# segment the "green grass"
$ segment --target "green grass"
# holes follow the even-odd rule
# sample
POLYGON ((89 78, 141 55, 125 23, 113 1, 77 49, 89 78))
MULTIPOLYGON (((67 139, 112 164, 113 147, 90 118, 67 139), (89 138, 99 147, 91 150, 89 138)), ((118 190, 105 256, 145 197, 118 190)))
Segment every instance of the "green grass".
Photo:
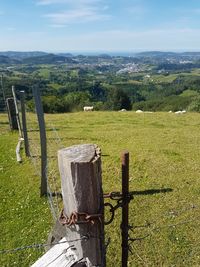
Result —
POLYGON ((48 68, 41 68, 39 71, 40 76, 44 77, 42 78, 48 79, 50 74, 50 69, 48 68))
MULTIPOLYGON (((120 152, 126 148, 130 153, 130 191, 140 191, 162 189, 170 189, 171 192, 152 194, 136 195, 130 205, 130 223, 133 227, 130 236, 134 238, 148 236, 143 239, 132 244, 133 254, 129 253, 129 266, 200 266, 199 248, 200 240, 199 234, 200 202, 200 114, 188 113, 182 116, 167 113, 137 114, 133 112, 94 112, 88 113, 81 112, 77 113, 50 115, 45 116, 47 129, 49 154, 50 158, 49 167, 58 179, 56 156, 57 150, 62 146, 67 147, 75 144, 88 143, 97 143, 102 151, 103 186, 104 192, 121 190, 120 152)), ((17 141, 17 134, 10 133, 7 129, 6 119, 5 115, 0 115, 0 122, 1 131, 0 142, 1 152, 0 156, 1 194, 1 215, 1 249, 14 247, 36 242, 44 242, 52 222, 46 200, 39 197, 39 178, 35 176, 32 164, 27 159, 21 164, 15 163, 15 148, 17 141)), ((120 266, 121 241, 120 236, 120 225, 121 211, 117 210, 115 219, 111 225, 106 226, 106 238, 111 237, 111 242, 108 248, 107 257, 107 266, 120 266)), ((27 266, 37 258, 38 254, 32 250, 12 255, 1 255, 0 266, 27 266)), ((28 127, 36 127, 34 114, 28 114, 28 127)), ((32 143, 38 143, 38 132, 28 132, 32 143)), ((110 215, 106 211, 106 216, 110 215)))
MULTIPOLYGON (((35 175, 33 167, 27 159, 22 164, 16 163, 15 152, 15 148, 17 143, 18 137, 17 133, 12 133, 8 131, 7 117, 1 114, 0 119, 0 203, 1 201, 0 212, 1 216, 0 223, 0 250, 5 250, 32 244, 35 243, 45 243, 50 229, 52 220, 47 201, 45 198, 40 198, 39 183, 39 178, 35 175)), ((44 250, 29 249, 12 254, 0 254, 0 266, 30 266, 38 257, 44 253, 44 250)))
POLYGON ((150 79, 151 80, 152 78, 152 81, 156 83, 156 82, 159 83, 171 83, 180 75, 178 74, 171 74, 166 76, 161 74, 159 75, 152 75, 150 79))

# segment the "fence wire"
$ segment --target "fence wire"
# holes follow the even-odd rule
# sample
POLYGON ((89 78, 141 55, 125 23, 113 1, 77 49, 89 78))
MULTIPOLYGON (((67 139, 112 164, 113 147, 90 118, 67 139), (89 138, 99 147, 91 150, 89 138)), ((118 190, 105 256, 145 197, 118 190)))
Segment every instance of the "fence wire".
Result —
MULTIPOLYGON (((137 244, 144 242, 148 239, 151 239, 152 246, 155 246, 156 239, 153 238, 156 232, 161 238, 162 232, 167 229, 176 228, 191 224, 199 225, 200 213, 199 214, 200 207, 196 204, 192 204, 181 208, 168 209, 162 217, 157 218, 152 222, 144 223, 144 225, 132 225, 132 231, 130 231, 130 250, 138 259, 142 266, 150 266, 147 259, 143 257, 141 251, 137 248, 137 244), (162 223, 167 220, 167 221, 172 220, 172 223, 162 223), (185 216, 188 218, 183 219, 185 216)), ((51 213, 55 222, 58 217, 61 209, 62 201, 57 193, 61 193, 60 179, 57 161, 57 151, 64 147, 62 141, 56 128, 52 123, 46 122, 48 161, 47 168, 48 190, 48 200, 51 213)), ((41 172, 40 170, 41 166, 40 145, 39 130, 36 113, 32 112, 27 112, 27 124, 29 139, 31 159, 33 165, 37 176, 41 178, 41 172)), ((34 244, 9 250, 1 250, 0 254, 18 252, 22 250, 33 248, 41 248, 50 245, 48 244, 41 244, 34 244)), ((192 249, 193 253, 198 253, 200 242, 195 244, 189 244, 190 248, 194 245, 192 249)), ((66 242, 76 242, 74 240, 66 242)))
MULTIPOLYGON (((61 208, 61 200, 59 197, 60 194, 56 194, 61 191, 57 163, 57 151, 59 148, 59 138, 52 135, 55 131, 55 129, 53 130, 46 125, 47 143, 47 164, 46 168, 47 178, 47 186, 48 194, 47 194, 50 210, 54 221, 56 221, 59 215, 61 208)), ((41 178, 41 155, 40 146, 39 127, 37 121, 37 115, 33 112, 27 114, 27 119, 28 123, 27 124, 29 139, 30 150, 31 160, 35 169, 35 172, 38 177, 41 178)))

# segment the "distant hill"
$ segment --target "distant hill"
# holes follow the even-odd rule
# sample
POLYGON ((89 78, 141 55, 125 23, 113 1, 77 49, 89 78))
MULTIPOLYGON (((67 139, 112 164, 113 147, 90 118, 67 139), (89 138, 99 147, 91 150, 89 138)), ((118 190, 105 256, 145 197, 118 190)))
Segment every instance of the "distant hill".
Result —
POLYGON ((136 56, 139 57, 152 57, 156 58, 154 57, 161 58, 172 57, 185 58, 183 57, 190 58, 195 58, 193 57, 199 58, 200 56, 200 52, 171 52, 155 51, 147 51, 145 52, 137 53, 136 56))
POLYGON ((144 51, 146 52, 141 52, 136 54, 136 56, 143 57, 162 57, 173 56, 180 55, 180 53, 170 52, 154 51, 144 51))
POLYGON ((73 54, 69 53, 59 53, 56 55, 67 57, 74 57, 73 54))
POLYGON ((17 64, 21 62, 15 59, 10 58, 6 56, 0 55, 0 64, 17 64))
POLYGON ((75 61, 69 57, 63 56, 52 54, 45 54, 47 55, 33 57, 25 58, 23 61, 23 63, 28 64, 50 64, 67 63, 75 63, 75 61))
POLYGON ((7 51, 3 52, 0 52, 0 56, 4 56, 15 59, 20 60, 31 57, 36 57, 46 55, 48 55, 48 53, 39 51, 22 52, 16 51, 7 51))

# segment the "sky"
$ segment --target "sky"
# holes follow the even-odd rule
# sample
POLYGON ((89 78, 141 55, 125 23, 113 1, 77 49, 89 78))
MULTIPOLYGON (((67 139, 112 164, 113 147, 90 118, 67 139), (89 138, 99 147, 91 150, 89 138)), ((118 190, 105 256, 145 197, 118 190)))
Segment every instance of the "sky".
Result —
POLYGON ((200 51, 200 0, 0 0, 0 51, 36 51, 59 52, 113 52, 120 51, 133 52, 158 50, 163 51, 200 51))

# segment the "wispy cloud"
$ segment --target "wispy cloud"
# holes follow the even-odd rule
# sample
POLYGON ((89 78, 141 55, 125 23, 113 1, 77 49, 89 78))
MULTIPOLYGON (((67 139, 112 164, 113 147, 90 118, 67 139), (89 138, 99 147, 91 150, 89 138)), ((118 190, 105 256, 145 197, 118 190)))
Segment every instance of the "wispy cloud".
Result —
POLYGON ((68 26, 61 24, 60 24, 50 24, 49 26, 52 28, 64 28, 68 26))
POLYGON ((51 20, 55 26, 55 24, 62 25, 74 23, 78 23, 94 21, 102 20, 106 20, 110 18, 110 15, 104 14, 101 13, 100 10, 94 7, 86 7, 84 8, 80 8, 72 9, 68 11, 56 13, 52 13, 44 15, 44 17, 51 19, 51 20))
POLYGON ((42 5, 48 5, 57 4, 57 8, 58 12, 44 14, 43 17, 47 18, 50 20, 50 24, 54 27, 64 27, 65 25, 77 23, 82 23, 94 21, 107 20, 112 17, 108 14, 108 12, 109 6, 105 4, 105 0, 40 0, 36 3, 42 5), (61 10, 60 12, 59 10, 59 6, 61 10))
POLYGON ((57 4, 55 5, 60 4, 72 4, 77 6, 84 5, 93 4, 103 1, 101 0, 39 0, 35 3, 38 5, 52 5, 57 4))

